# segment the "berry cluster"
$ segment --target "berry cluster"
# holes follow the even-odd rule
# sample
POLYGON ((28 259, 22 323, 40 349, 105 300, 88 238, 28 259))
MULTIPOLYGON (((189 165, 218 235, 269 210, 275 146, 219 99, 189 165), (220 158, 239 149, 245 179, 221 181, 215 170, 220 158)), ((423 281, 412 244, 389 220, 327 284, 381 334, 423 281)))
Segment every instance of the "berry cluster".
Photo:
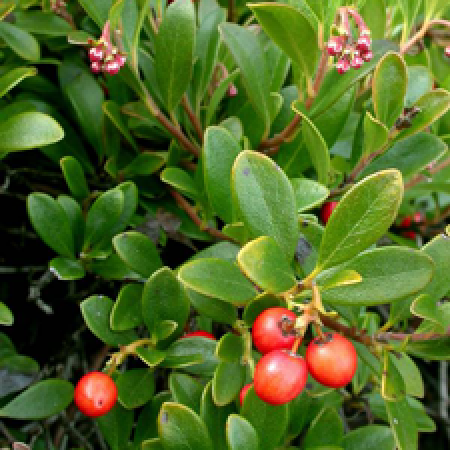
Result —
POLYGON ((119 52, 117 47, 113 45, 111 41, 109 20, 107 21, 103 29, 102 35, 98 41, 90 41, 91 48, 89 50, 89 57, 91 64, 91 71, 94 73, 98 73, 102 72, 111 75, 116 75, 125 64, 126 60, 126 57, 123 53, 119 52))
MULTIPOLYGON (((263 355, 255 367, 253 385, 256 394, 265 402, 274 405, 287 403, 299 395, 305 386, 308 378, 308 373, 317 381, 326 386, 336 388, 344 387, 351 380, 357 369, 358 358, 352 343, 337 333, 327 333, 311 341, 306 349, 305 358, 298 355, 296 350, 302 339, 295 330, 296 315, 291 311, 285 308, 269 308, 261 313, 254 322, 252 333, 253 342, 255 346, 263 355)), ((252 385, 245 385, 241 391, 240 396, 241 406, 248 390, 252 385)))
POLYGON ((336 68, 339 74, 345 74, 350 68, 359 69, 365 62, 369 62, 373 58, 373 54, 371 50, 372 40, 371 42, 370 31, 361 17, 358 12, 350 8, 341 8, 340 12, 341 24, 338 36, 332 36, 327 43, 327 51, 330 56, 337 57, 336 68), (349 24, 349 15, 353 17, 359 32, 356 42, 354 42, 351 30, 349 24))
POLYGON ((449 58, 450 58, 450 46, 447 46, 445 49, 445 56, 449 58))
POLYGON ((420 212, 415 212, 412 217, 411 215, 404 217, 399 226, 401 228, 407 229, 407 231, 404 231, 400 234, 404 237, 414 240, 416 237, 416 231, 415 231, 410 228, 414 225, 418 226, 419 225, 424 221, 424 215, 420 212))

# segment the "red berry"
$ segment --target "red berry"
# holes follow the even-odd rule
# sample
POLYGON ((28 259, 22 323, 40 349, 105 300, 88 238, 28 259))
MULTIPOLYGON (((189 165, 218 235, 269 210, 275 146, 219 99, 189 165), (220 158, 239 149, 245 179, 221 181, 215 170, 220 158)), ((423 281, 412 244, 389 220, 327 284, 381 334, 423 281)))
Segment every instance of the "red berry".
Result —
POLYGON ((255 393, 265 402, 274 405, 287 403, 299 395, 305 386, 308 376, 307 366, 304 359, 300 356, 296 355, 284 350, 275 350, 261 357, 255 368, 254 377, 254 385, 255 393))
POLYGON ((92 417, 99 417, 109 412, 116 403, 118 395, 117 387, 111 377, 104 373, 100 372, 90 372, 82 377, 77 383, 74 394, 74 401, 80 411, 87 416, 92 417))
POLYGON ((181 338, 198 337, 202 337, 207 338, 212 340, 216 340, 215 336, 214 335, 210 333, 205 331, 200 330, 198 331, 190 332, 183 335, 181 338))
POLYGON ((115 75, 119 72, 120 68, 120 67, 117 61, 115 60, 113 60, 106 63, 103 68, 104 72, 105 72, 110 75, 115 75))
POLYGON ((402 221, 400 224, 400 227, 405 228, 409 228, 411 226, 412 222, 412 217, 410 216, 406 216, 402 221))
POLYGON ((445 49, 445 56, 449 58, 450 58, 450 46, 447 46, 445 49))
POLYGON ((413 231, 406 231, 401 233, 404 238, 415 240, 416 236, 416 233, 413 231))
POLYGON ((102 61, 104 57, 104 53, 103 48, 102 46, 98 46, 90 48, 89 53, 89 58, 91 62, 100 62, 102 61))
POLYGON ((292 328, 295 323, 297 317, 295 313, 285 308, 277 307, 264 310, 255 320, 252 329, 252 334, 253 342, 258 351, 264 354, 277 349, 290 349, 296 338, 296 333, 292 328))
POLYGON ((366 62, 370 62, 372 60, 373 56, 372 50, 371 52, 370 50, 361 54, 362 59, 366 62))
POLYGON ((416 212, 413 216, 413 221, 416 223, 421 223, 423 220, 423 216, 421 212, 416 212))
POLYGON ((96 74, 101 72, 102 66, 100 62, 94 61, 93 63, 92 61, 90 68, 91 66, 91 71, 96 74))
POLYGON ((323 204, 321 209, 320 214, 321 219, 324 224, 328 224, 327 223, 333 211, 339 203, 335 201, 333 202, 327 202, 323 204))
POLYGON ((342 52, 343 48, 343 46, 340 38, 336 36, 330 38, 330 39, 327 43, 327 51, 330 56, 334 56, 338 55, 342 52))
POLYGON ((305 357, 308 369, 312 377, 317 381, 323 385, 334 388, 338 388, 346 386, 351 380, 356 371, 358 363, 358 356, 352 343, 347 339, 336 333, 326 333, 323 341, 319 338, 314 339, 308 346, 306 352, 305 357))
POLYGON ((370 49, 371 44, 371 40, 369 36, 367 35, 360 35, 357 42, 357 48, 361 53, 365 53, 369 51, 370 49))
POLYGON ((364 62, 362 58, 358 55, 355 55, 351 61, 350 66, 355 69, 359 69, 363 64, 364 62))
POLYGON ((251 383, 246 385, 241 389, 239 397, 240 401, 240 406, 242 407, 245 397, 248 391, 253 385, 253 383, 251 383))
POLYGON ((339 74, 343 74, 347 72, 350 68, 350 64, 347 59, 343 58, 340 58, 336 64, 336 67, 339 74))

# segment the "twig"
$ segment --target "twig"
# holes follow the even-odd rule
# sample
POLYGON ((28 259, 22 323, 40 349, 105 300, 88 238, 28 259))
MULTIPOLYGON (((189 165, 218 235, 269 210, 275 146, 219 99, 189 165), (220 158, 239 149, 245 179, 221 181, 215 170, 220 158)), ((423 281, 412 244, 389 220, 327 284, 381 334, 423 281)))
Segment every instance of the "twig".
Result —
POLYGON ((203 131, 202 126, 198 118, 192 109, 190 105, 186 94, 184 94, 181 103, 191 122, 199 138, 200 142, 204 141, 203 140, 203 131))
POLYGON ((0 430, 6 438, 10 444, 12 444, 16 441, 15 439, 9 431, 5 424, 1 421, 0 422, 0 430))
POLYGON ((211 227, 205 226, 200 218, 199 218, 194 209, 184 197, 175 190, 169 189, 170 193, 175 200, 179 207, 185 211, 191 219, 199 228, 201 230, 206 232, 212 236, 218 239, 225 240, 229 241, 233 243, 237 243, 237 241, 230 237, 224 234, 220 231, 216 229, 211 227))
POLYGON ((227 17, 228 22, 234 22, 234 18, 235 0, 228 0, 228 19, 227 17))
MULTIPOLYGON (((428 181, 426 176, 422 174, 419 174, 414 177, 410 179, 406 184, 405 182, 405 189, 409 189, 424 181, 428 181)), ((449 166, 450 166, 450 158, 448 158, 444 160, 444 161, 437 165, 430 168, 428 171, 431 175, 434 175, 443 169, 449 166)))
POLYGON ((412 36, 412 37, 405 45, 400 48, 400 54, 403 54, 410 50, 417 42, 423 39, 429 29, 430 28, 435 25, 441 25, 450 28, 450 21, 445 20, 441 19, 434 19, 432 20, 423 22, 422 26, 416 34, 412 36))

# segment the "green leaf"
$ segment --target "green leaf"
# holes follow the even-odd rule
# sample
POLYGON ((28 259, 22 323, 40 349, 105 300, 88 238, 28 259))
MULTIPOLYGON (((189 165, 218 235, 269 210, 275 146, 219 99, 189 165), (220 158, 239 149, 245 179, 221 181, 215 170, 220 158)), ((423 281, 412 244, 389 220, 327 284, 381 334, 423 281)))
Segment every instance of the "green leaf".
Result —
POLYGON ((0 38, 20 57, 26 60, 34 62, 38 61, 40 58, 40 49, 38 41, 30 34, 26 31, 6 21, 0 21, 0 38))
POLYGON ((250 151, 244 151, 236 158, 232 172, 232 179, 233 199, 241 218, 248 230, 251 237, 268 236, 273 237, 280 247, 289 262, 292 258, 296 248, 298 233, 295 197, 292 186, 285 174, 271 159, 264 155, 250 151))
POLYGON ((371 32, 371 39, 383 39, 385 35, 386 23, 386 4, 385 0, 365 0, 362 5, 359 9, 360 13, 367 25, 371 32))
POLYGON ((260 446, 259 450, 271 450, 278 445, 287 428, 288 422, 288 404, 278 405, 270 405, 262 401, 256 394, 253 388, 249 388, 245 397, 241 411, 241 415, 252 425, 258 434, 260 446))
POLYGON ((158 417, 158 426, 159 436, 165 450, 213 450, 214 447, 207 429, 204 423, 197 414, 185 406, 175 403, 168 402, 163 404, 158 417))
POLYGON ((385 401, 385 404, 389 420, 398 450, 411 450, 418 449, 418 436, 417 427, 406 398, 397 402, 385 401))
POLYGON ((4 406, 0 410, 0 417, 4 417, 25 420, 38 420, 50 417, 64 410, 72 402, 74 389, 70 383, 64 380, 54 379, 47 379, 36 383, 4 406))
POLYGON ((407 70, 406 65, 402 57, 398 53, 389 52, 379 61, 375 70, 372 87, 372 93, 374 106, 376 117, 390 129, 403 111, 404 102, 407 86, 407 70))
POLYGON ((321 225, 305 219, 299 219, 299 237, 295 254, 295 258, 299 265, 299 268, 305 277, 312 272, 317 263, 318 255, 324 231, 324 227, 321 225))
POLYGON ((342 198, 327 223, 320 248, 316 271, 331 267, 351 258, 377 241, 387 230, 394 220, 401 202, 403 193, 403 184, 401 174, 396 170, 385 170, 372 175, 364 179, 351 188, 342 198))
POLYGON ((420 109, 420 111, 412 120, 412 124, 410 127, 403 130, 396 136, 395 141, 401 140, 418 132, 422 131, 448 111, 450 107, 450 93, 443 89, 435 89, 425 94, 413 105, 420 109))
POLYGON ((160 92, 166 107, 171 113, 179 103, 189 84, 192 72, 192 64, 195 45, 195 19, 194 6, 190 0, 180 0, 170 5, 167 9, 164 19, 159 28, 158 33, 155 39, 155 70, 160 92))
POLYGON ((381 149, 387 143, 389 130, 385 125, 376 119, 367 111, 365 116, 363 125, 364 129, 363 156, 367 156, 381 149))
POLYGON ((77 280, 82 278, 85 276, 85 272, 84 268, 82 264, 79 260, 72 259, 70 258, 58 257, 52 259, 49 264, 49 270, 60 280, 70 281, 71 280, 77 280))
POLYGON ((279 293, 287 291, 297 283, 294 274, 285 256, 275 240, 270 237, 263 236, 250 242, 242 248, 238 255, 237 261, 239 266, 243 273, 257 285, 265 291, 272 293, 279 293))
POLYGON ((229 131, 221 127, 213 126, 215 127, 208 127, 204 135, 203 160, 202 159, 206 193, 210 203, 214 211, 224 222, 231 223, 232 219, 231 174, 234 161, 241 150, 240 146, 229 131))
POLYGON ((408 83, 406 95, 405 100, 405 106, 410 107, 419 100, 419 98, 426 94, 428 92, 432 90, 433 86, 433 76, 430 70, 426 67, 417 65, 418 66, 408 66, 408 83))
POLYGON ((262 293, 253 300, 247 304, 245 308, 243 313, 242 318, 249 326, 251 326, 260 313, 264 311, 265 309, 273 307, 286 307, 284 300, 272 294, 266 293, 262 293))
POLYGON ((18 373, 26 375, 36 375, 39 370, 39 364, 30 357, 13 353, 9 347, 8 350, 8 354, 3 354, 0 363, 0 369, 6 370, 7 372, 18 373))
POLYGON ((32 67, 17 67, 17 68, 10 70, 0 77, 0 98, 2 97, 24 79, 30 76, 36 76, 37 72, 36 68, 32 67))
POLYGON ((178 273, 179 278, 187 287, 204 295, 214 297, 237 306, 244 305, 256 295, 256 291, 250 282, 245 277, 236 266, 226 261, 215 258, 203 258, 184 264, 180 269, 178 273))
POLYGON ((236 411, 233 403, 222 407, 219 407, 214 403, 212 395, 212 381, 209 381, 205 388, 202 395, 200 407, 200 415, 209 430, 210 436, 214 436, 214 448, 218 450, 228 450, 226 439, 226 424, 228 416, 236 411))
POLYGON ((12 313, 8 307, 2 302, 0 302, 0 325, 4 325, 9 326, 13 324, 14 320, 13 314, 12 313))
POLYGON ((90 246, 94 246, 103 239, 105 235, 109 235, 111 229, 118 221, 122 213, 124 206, 124 193, 119 189, 110 189, 99 196, 90 208, 87 214, 86 225, 85 239, 83 248, 87 250, 90 246))
POLYGON ((87 326, 95 336, 107 344, 113 346, 127 345, 138 339, 137 335, 132 331, 125 331, 119 332, 111 330, 110 325, 110 317, 113 306, 112 300, 107 297, 94 295, 84 300, 80 305, 82 314, 87 326))
POLYGON ((142 310, 142 300, 143 286, 139 284, 127 284, 122 286, 112 310, 110 318, 110 326, 113 331, 125 331, 136 327, 143 323, 142 310))
POLYGON ((28 111, 13 116, 0 124, 0 156, 5 153, 10 152, 26 150, 44 146, 58 142, 64 137, 64 132, 62 128, 52 117, 37 111, 28 111))
POLYGON ((412 396, 423 398, 424 394, 424 385, 420 371, 417 366, 414 362, 407 354, 404 353, 394 354, 394 357, 391 357, 391 361, 404 380, 406 392, 407 395, 412 396))
POLYGON ((288 436, 298 436, 303 430, 309 420, 308 415, 311 412, 310 407, 313 400, 311 396, 304 390, 301 394, 288 403, 289 411, 289 424, 287 432, 288 436))
POLYGON ((158 438, 153 438, 142 442, 142 447, 141 445, 142 450, 164 450, 160 439, 158 438))
POLYGON ((221 361, 216 368, 212 382, 212 393, 215 405, 223 406, 233 401, 238 395, 245 381, 246 372, 245 367, 240 361, 234 362, 221 361))
POLYGON ((411 354, 416 357, 428 360, 442 360, 444 361, 450 359, 450 337, 445 337, 443 338, 428 340, 412 341, 408 343, 404 349, 407 353, 411 354))
POLYGON ((360 450, 362 447, 365 450, 377 450, 381 449, 386 450, 395 450, 395 442, 393 434, 390 428, 382 425, 368 425, 353 430, 344 435, 342 442, 343 450, 360 450))
POLYGON ((73 29, 67 21, 52 12, 47 12, 36 10, 20 11, 16 10, 14 13, 15 25, 21 29, 33 34, 56 37, 66 37, 73 29))
POLYGON ((104 239, 108 241, 108 245, 111 241, 111 238, 117 234, 125 229, 127 225, 129 225, 138 205, 138 191, 136 186, 132 181, 128 181, 118 185, 115 189, 119 190, 123 193, 124 197, 124 206, 121 214, 118 221, 112 227, 107 235, 104 239))
POLYGON ((241 69, 242 81, 249 100, 258 115, 263 121, 266 135, 269 132, 270 122, 269 94, 270 80, 269 74, 263 50, 260 42, 253 32, 243 27, 233 23, 224 23, 219 26, 220 34, 238 67, 241 69))
POLYGON ((125 138, 134 150, 138 151, 138 148, 128 128, 124 122, 122 116, 119 106, 114 100, 108 100, 102 103, 102 110, 125 138))
POLYGON ((190 198, 196 201, 200 196, 199 190, 196 183, 190 174, 183 170, 177 167, 168 167, 162 171, 160 176, 162 181, 177 189, 190 198))
POLYGON ((203 391, 203 386, 196 380, 188 375, 174 372, 172 372, 169 377, 169 387, 174 401, 186 406, 198 414, 200 410, 200 401, 203 391))
POLYGON ((31 193, 27 199, 27 210, 32 224, 37 233, 45 243, 55 251, 61 255, 69 258, 74 256, 74 241, 68 218, 63 209, 58 202, 48 195, 43 193, 31 193))
POLYGON ((386 400, 391 401, 398 401, 404 398, 406 394, 406 390, 405 383, 402 376, 397 367, 393 362, 393 360, 396 357, 386 350, 384 352, 384 360, 382 376, 381 393, 382 397, 386 400))
POLYGON ((71 44, 84 45, 89 45, 89 40, 93 38, 91 34, 85 31, 81 30, 71 30, 67 35, 68 42, 71 44))
POLYGON ((220 340, 217 345, 216 350, 217 357, 222 361, 229 362, 240 362, 244 353, 244 341, 242 337, 230 332, 222 336, 220 340))
POLYGON ((339 415, 334 408, 324 408, 313 420, 304 438, 303 442, 304 448, 310 448, 336 444, 340 444, 343 436, 343 425, 339 415))
POLYGON ((127 447, 129 439, 133 426, 133 422, 134 416, 133 411, 124 409, 120 404, 116 404, 107 414, 97 418, 96 421, 102 434, 112 450, 122 450, 127 447))
POLYGON ((319 183, 327 185, 330 171, 330 157, 327 145, 324 139, 317 128, 307 116, 294 106, 293 105, 293 110, 302 117, 302 136, 309 153, 313 165, 317 173, 319 183))
POLYGON ((150 333, 155 333, 159 322, 167 320, 175 321, 178 326, 178 330, 175 337, 180 336, 188 318, 190 307, 189 300, 181 284, 169 268, 163 267, 155 272, 146 282, 142 296, 142 315, 145 323, 150 333))
POLYGON ((161 267, 162 263, 158 252, 155 245, 148 237, 141 233, 134 231, 130 231, 119 234, 113 238, 113 245, 120 258, 133 270, 141 274, 146 278, 150 276, 161 267))
POLYGON ((116 385, 118 390, 118 398, 120 403, 127 409, 132 409, 137 408, 147 403, 152 398, 155 388, 154 373, 148 369, 132 369, 124 372, 125 373, 120 374, 116 381, 116 385))
POLYGON ((112 30, 116 29, 124 9, 125 4, 125 0, 115 0, 110 9, 108 14, 108 18, 110 22, 111 28, 112 30))
POLYGON ((306 75, 311 77, 314 71, 319 51, 318 46, 318 37, 316 32, 311 24, 309 19, 298 9, 290 5, 271 3, 250 4, 249 6, 263 29, 274 42, 291 58, 294 63, 298 64, 306 75))
POLYGON ((166 352, 162 351, 152 348, 146 347, 138 347, 136 351, 137 356, 148 366, 151 368, 155 367, 161 363, 166 357, 166 352))
POLYGON ((317 280, 319 285, 324 285, 335 273, 344 270, 355 270, 363 279, 360 283, 332 288, 325 290, 322 297, 325 302, 333 304, 364 305, 370 305, 390 302, 404 297, 418 291, 427 285, 433 275, 434 265, 431 258, 419 251, 400 247, 384 247, 364 252, 341 266, 321 274, 317 280))
POLYGON ((296 200, 297 212, 299 213, 318 207, 326 200, 329 194, 327 187, 313 180, 305 178, 295 178, 291 180, 296 200))
POLYGON ((258 436, 256 431, 250 423, 244 418, 236 414, 232 414, 228 417, 226 425, 228 445, 230 450, 256 450, 260 449, 258 436))
POLYGON ((405 179, 424 169, 426 165, 438 158, 446 152, 447 146, 444 141, 432 134, 425 132, 419 132, 400 141, 395 142, 388 150, 377 159, 367 166, 361 173, 359 178, 361 178, 384 169, 397 168, 405 179))
POLYGON ((64 175, 66 181, 72 196, 78 200, 81 200, 85 198, 89 195, 89 189, 85 177, 83 169, 81 165, 77 160, 77 159, 71 156, 66 156, 60 160, 60 165, 64 175))

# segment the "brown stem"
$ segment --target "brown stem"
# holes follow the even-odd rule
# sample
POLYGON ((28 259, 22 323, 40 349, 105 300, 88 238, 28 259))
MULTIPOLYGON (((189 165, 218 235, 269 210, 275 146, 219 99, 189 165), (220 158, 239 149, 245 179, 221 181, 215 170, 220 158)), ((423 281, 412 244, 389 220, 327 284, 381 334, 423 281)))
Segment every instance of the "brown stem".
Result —
MULTIPOLYGON (((406 184, 405 182, 405 189, 409 189, 415 186, 421 182, 423 182, 427 180, 426 176, 422 174, 419 174, 414 177, 410 179, 406 184)), ((443 169, 449 166, 450 166, 450 158, 447 158, 439 164, 435 166, 434 166, 428 170, 431 175, 433 175, 437 173, 443 169)))
POLYGON ((372 153, 366 157, 361 159, 359 163, 358 163, 350 174, 348 178, 348 182, 351 183, 355 181, 355 180, 358 176, 364 169, 367 165, 371 163, 376 157, 382 154, 385 150, 388 144, 387 144, 380 149, 372 153))
POLYGON ((429 29, 430 28, 435 25, 441 25, 450 28, 450 21, 445 20, 441 19, 435 19, 423 22, 422 26, 416 34, 412 36, 413 37, 400 48, 400 53, 403 54, 410 50, 417 42, 423 39, 429 29))
POLYGON ((325 326, 339 332, 344 335, 369 347, 374 344, 373 338, 366 334, 364 330, 360 330, 356 328, 346 326, 331 318, 325 315, 321 314, 320 318, 324 326, 325 326))
POLYGON ((182 105, 190 120, 194 128, 195 129, 201 143, 203 140, 203 131, 202 126, 198 118, 192 109, 190 105, 186 94, 184 94, 181 101, 182 105))
POLYGON ((206 232, 217 239, 231 241, 229 242, 238 243, 234 239, 224 234, 220 231, 216 229, 211 227, 205 226, 201 219, 199 218, 191 204, 180 194, 176 190, 169 189, 170 194, 175 200, 179 207, 186 212, 191 219, 199 228, 201 230, 206 232))
POLYGON ((318 93, 323 80, 327 70, 328 64, 328 55, 326 49, 322 53, 317 72, 313 86, 313 94, 306 100, 305 105, 306 109, 309 109, 318 93))
POLYGON ((402 341, 408 339, 413 342, 432 340, 436 339, 440 339, 450 337, 450 328, 444 333, 436 333, 432 332, 426 333, 415 333, 415 334, 387 332, 377 333, 375 336, 376 339, 380 341, 388 341, 397 340, 402 341))
POLYGON ((436 217, 430 220, 427 220, 424 225, 427 226, 433 226, 437 225, 441 222, 448 217, 450 217, 450 206, 448 206, 442 210, 436 217))
POLYGON ((228 22, 234 22, 234 18, 235 12, 234 14, 235 4, 235 0, 228 0, 228 19, 227 17, 228 22))

